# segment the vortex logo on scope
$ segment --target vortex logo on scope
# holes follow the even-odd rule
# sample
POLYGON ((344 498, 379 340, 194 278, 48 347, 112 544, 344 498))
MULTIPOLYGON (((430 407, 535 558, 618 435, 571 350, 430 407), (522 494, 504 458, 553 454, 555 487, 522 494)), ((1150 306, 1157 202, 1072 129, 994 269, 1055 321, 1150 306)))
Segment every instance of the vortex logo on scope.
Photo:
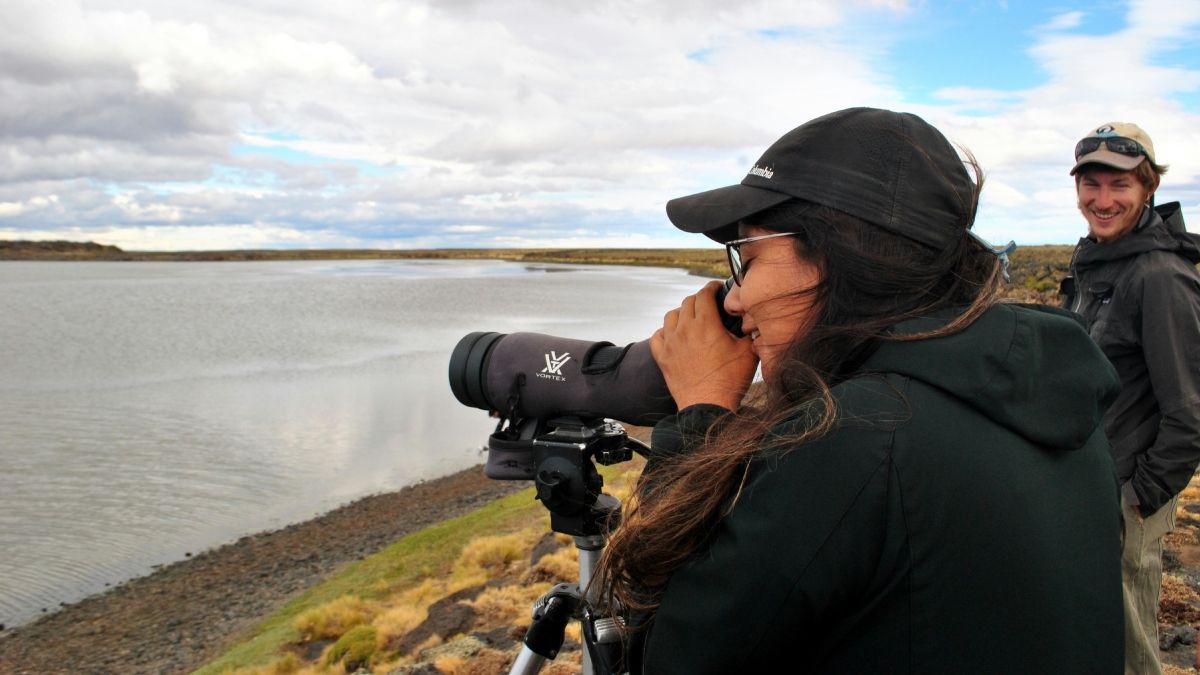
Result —
POLYGON ((544 379, 550 379, 565 382, 566 378, 561 375, 560 371, 562 367, 570 358, 569 352, 565 352, 562 356, 558 356, 555 351, 551 351, 544 355, 546 366, 541 372, 537 373, 537 376, 544 379))

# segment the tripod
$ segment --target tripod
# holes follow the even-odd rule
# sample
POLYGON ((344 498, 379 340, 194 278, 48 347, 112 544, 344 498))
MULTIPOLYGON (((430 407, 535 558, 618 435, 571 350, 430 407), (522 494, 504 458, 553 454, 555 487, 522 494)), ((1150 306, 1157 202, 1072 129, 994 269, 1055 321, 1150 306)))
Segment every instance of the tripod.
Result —
POLYGON ((547 659, 555 659, 563 643, 565 627, 573 617, 583 622, 583 675, 612 675, 621 661, 623 648, 618 617, 600 615, 594 608, 595 598, 589 586, 610 529, 620 518, 619 500, 602 492, 603 480, 593 461, 606 465, 629 460, 634 449, 644 453, 648 448, 638 440, 630 439, 621 424, 601 419, 584 420, 576 417, 562 417, 547 421, 533 420, 511 425, 507 431, 498 431, 489 439, 488 476, 495 478, 533 478, 537 497, 550 512, 552 531, 573 536, 579 555, 579 583, 559 583, 534 603, 533 620, 522 649, 510 671, 510 675, 531 675, 538 672, 547 659), (585 598, 581 589, 590 592, 585 598))

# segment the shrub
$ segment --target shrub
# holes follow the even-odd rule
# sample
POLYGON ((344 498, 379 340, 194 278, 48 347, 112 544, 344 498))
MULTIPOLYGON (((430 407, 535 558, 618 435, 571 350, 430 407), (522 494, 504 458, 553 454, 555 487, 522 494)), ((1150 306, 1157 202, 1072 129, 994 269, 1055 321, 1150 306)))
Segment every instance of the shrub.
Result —
POLYGON ((519 534, 512 535, 479 537, 465 546, 455 567, 461 571, 476 569, 487 572, 489 576, 497 575, 507 570, 511 564, 526 558, 531 547, 530 537, 519 534))
POLYGON ((408 605, 399 605, 387 610, 377 617, 373 623, 385 639, 402 636, 422 623, 426 618, 427 604, 419 607, 408 605))
POLYGON ((377 632, 374 626, 368 625, 360 625, 351 629, 339 638, 330 649, 325 659, 326 665, 332 665, 341 662, 347 672, 353 672, 366 665, 369 659, 377 651, 377 632))
POLYGON ((344 596, 326 604, 303 613, 296 619, 295 626, 307 640, 338 638, 356 626, 369 622, 374 614, 373 609, 364 601, 356 596, 344 596))
POLYGON ((289 652, 272 664, 270 668, 271 675, 287 675, 298 672, 304 664, 297 655, 289 652))
POLYGON ((487 589, 476 598, 468 603, 486 623, 509 624, 529 621, 530 609, 535 601, 553 586, 548 583, 538 583, 528 586, 505 586, 487 589))

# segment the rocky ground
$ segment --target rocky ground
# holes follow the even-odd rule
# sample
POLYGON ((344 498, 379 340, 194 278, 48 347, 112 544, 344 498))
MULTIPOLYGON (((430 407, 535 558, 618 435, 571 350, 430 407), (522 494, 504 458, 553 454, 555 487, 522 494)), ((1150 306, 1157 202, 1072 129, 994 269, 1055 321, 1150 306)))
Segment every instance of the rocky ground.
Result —
MULTIPOLYGON (((0 674, 97 673, 185 673, 220 655, 237 638, 295 593, 312 586, 342 563, 374 553, 406 533, 461 514, 525 486, 522 482, 488 481, 478 467, 394 493, 365 498, 311 521, 245 538, 126 583, 106 593, 65 608, 34 623, 0 633, 0 674)), ((1160 619, 1164 662, 1168 675, 1195 674, 1196 630, 1200 625, 1200 481, 1194 481, 1179 505, 1177 529, 1165 540, 1164 583, 1160 619)), ((512 645, 520 639, 522 627, 499 627, 470 650, 475 672, 505 672, 510 664, 512 645), (484 655, 494 659, 486 664, 480 660, 484 655)), ((422 630, 447 637, 464 634, 463 593, 436 604, 422 630)), ((569 638, 563 654, 543 673, 578 673, 578 644, 569 638)), ((437 673, 428 662, 413 672, 437 673)), ((460 650, 467 645, 446 644, 460 650)))
MULTIPOLYGON (((1197 630, 1200 626, 1200 478, 1194 478, 1191 485, 1183 492, 1177 511, 1176 530, 1164 538, 1164 574, 1159 616, 1161 656, 1165 675, 1194 675, 1200 671, 1197 665, 1197 630)), ((422 653, 422 662, 415 666, 390 671, 387 675, 438 675, 447 671, 433 666, 440 656, 447 653, 466 655, 452 672, 466 675, 505 672, 523 634, 523 626, 505 626, 487 625, 474 619, 465 600, 484 589, 467 590, 458 597, 446 598, 439 606, 440 612, 431 612, 424 628, 444 639, 446 643, 422 653)), ((578 637, 567 640, 560 657, 542 671, 544 675, 577 675, 581 670, 578 637)), ((505 579, 493 579, 490 583, 506 583, 505 579)), ((539 553, 535 548, 533 563, 539 553)))
POLYGON ((101 673, 182 673, 195 669, 223 653, 234 641, 296 592, 309 588, 344 563, 370 555, 404 535, 473 510, 497 498, 528 486, 525 482, 487 480, 480 466, 396 492, 364 498, 311 521, 248 537, 166 567, 146 577, 136 578, 107 592, 66 607, 31 624, 0 632, 0 674, 101 673))
POLYGON ((1194 478, 1182 495, 1177 513, 1176 530, 1164 537, 1164 571, 1163 590, 1160 602, 1160 646, 1167 675, 1177 675, 1200 672, 1197 666, 1197 630, 1200 626, 1200 478, 1194 478))

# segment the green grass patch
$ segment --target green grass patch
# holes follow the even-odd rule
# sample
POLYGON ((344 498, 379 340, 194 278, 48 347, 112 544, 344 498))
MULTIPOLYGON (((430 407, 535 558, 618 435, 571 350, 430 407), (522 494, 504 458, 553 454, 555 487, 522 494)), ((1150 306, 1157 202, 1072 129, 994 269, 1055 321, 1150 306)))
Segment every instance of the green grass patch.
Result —
POLYGON ((330 665, 342 662, 347 672, 354 672, 367 663, 376 650, 377 631, 373 625, 359 625, 349 631, 336 641, 330 650, 326 658, 326 663, 330 665))

